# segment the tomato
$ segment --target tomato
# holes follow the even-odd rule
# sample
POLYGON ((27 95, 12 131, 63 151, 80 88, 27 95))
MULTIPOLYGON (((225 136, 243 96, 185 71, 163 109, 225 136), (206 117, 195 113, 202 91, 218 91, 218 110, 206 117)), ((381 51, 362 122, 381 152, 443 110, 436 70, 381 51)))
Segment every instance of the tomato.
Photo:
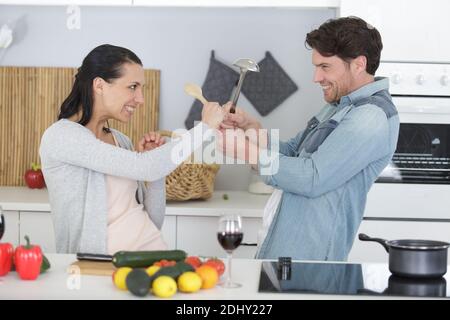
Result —
POLYGON ((201 266, 202 264, 202 263, 201 259, 197 256, 190 256, 185 259, 185 263, 189 264, 190 265, 195 269, 201 266))
POLYGON ((153 265, 155 266, 164 267, 168 266, 172 266, 176 265, 176 261, 174 260, 169 260, 163 259, 159 261, 154 263, 153 265))
POLYGON ((223 261, 219 259, 215 258, 211 258, 202 264, 204 265, 208 265, 214 268, 215 268, 219 275, 220 276, 224 273, 225 269, 225 265, 223 261))

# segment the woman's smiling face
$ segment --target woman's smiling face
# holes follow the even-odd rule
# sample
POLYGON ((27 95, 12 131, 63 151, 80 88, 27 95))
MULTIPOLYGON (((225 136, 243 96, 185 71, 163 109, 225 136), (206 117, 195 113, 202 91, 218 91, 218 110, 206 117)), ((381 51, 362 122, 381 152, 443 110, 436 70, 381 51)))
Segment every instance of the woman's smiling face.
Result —
POLYGON ((143 91, 143 87, 145 84, 144 69, 141 65, 134 63, 126 63, 121 66, 121 77, 110 81, 110 83, 104 81, 102 87, 101 101, 103 109, 110 119, 112 118, 121 122, 128 122, 136 109, 144 103, 143 91))

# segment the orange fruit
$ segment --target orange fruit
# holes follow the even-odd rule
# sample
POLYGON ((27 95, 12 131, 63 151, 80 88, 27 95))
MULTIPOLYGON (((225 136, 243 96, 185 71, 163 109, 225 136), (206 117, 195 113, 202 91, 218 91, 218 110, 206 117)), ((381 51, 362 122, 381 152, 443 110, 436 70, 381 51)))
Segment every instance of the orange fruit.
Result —
POLYGON ((219 279, 219 277, 218 273, 216 269, 208 265, 203 265, 199 267, 194 271, 202 278, 202 284, 201 288, 203 289, 207 289, 212 288, 216 285, 219 279))

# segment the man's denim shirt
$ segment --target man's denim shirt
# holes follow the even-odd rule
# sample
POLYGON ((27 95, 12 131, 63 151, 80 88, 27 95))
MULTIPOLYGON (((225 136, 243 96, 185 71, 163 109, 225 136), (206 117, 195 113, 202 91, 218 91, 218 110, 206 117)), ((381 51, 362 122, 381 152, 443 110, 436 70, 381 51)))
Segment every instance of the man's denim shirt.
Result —
POLYGON ((318 114, 309 121, 306 130, 299 132, 293 139, 279 144, 279 153, 265 164, 260 156, 259 167, 261 176, 266 183, 282 190, 283 195, 266 237, 257 254, 258 258, 276 259, 280 256, 288 256, 294 259, 325 260, 346 260, 363 216, 368 191, 382 170, 387 166, 396 148, 399 129, 399 117, 388 90, 390 81, 386 78, 374 78, 376 80, 341 98, 339 102, 326 105, 318 114), (271 165, 274 169, 273 174, 265 175, 261 168, 270 169, 271 165))

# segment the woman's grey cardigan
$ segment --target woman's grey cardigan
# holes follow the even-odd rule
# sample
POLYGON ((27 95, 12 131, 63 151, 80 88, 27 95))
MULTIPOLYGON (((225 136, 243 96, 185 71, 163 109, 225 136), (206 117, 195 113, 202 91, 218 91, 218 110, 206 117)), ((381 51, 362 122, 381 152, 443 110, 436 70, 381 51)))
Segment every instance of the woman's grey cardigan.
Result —
POLYGON ((112 130, 120 148, 101 141, 87 128, 73 121, 62 119, 50 126, 43 134, 39 151, 44 175, 48 191, 55 232, 56 248, 58 253, 74 253, 78 252, 95 253, 107 253, 107 197, 104 174, 130 178, 138 181, 137 198, 158 228, 162 227, 165 211, 165 177, 173 171, 180 163, 188 158, 192 151, 202 146, 203 141, 210 138, 212 134, 207 125, 200 123, 195 127, 182 135, 179 139, 173 140, 156 149, 141 153, 135 152, 129 138, 116 130, 112 130), (180 146, 186 148, 184 153, 176 152, 180 150, 180 146))

